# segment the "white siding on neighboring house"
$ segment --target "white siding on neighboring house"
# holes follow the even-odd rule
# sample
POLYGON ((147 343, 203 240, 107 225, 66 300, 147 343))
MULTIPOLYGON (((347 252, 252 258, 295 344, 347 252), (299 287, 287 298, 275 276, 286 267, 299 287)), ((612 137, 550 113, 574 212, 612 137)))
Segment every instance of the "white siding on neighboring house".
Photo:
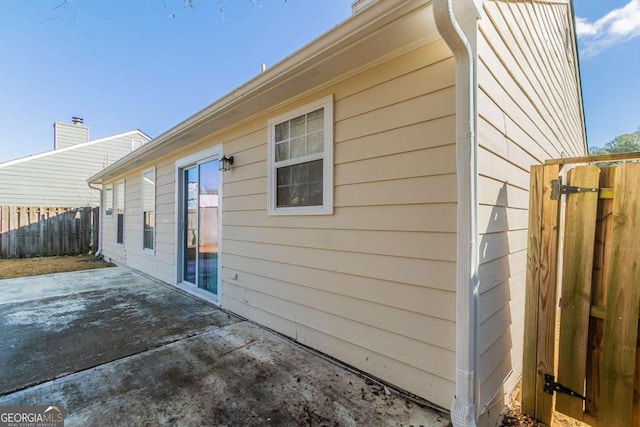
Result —
POLYGON ((68 207, 99 206, 100 192, 89 188, 86 180, 91 176, 125 155, 131 152, 132 139, 150 139, 139 131, 132 131, 115 136, 87 142, 0 164, 0 205, 29 206, 63 206, 68 207))
MULTIPOLYGON (((502 393, 509 390, 521 374, 528 215, 529 170, 532 165, 563 156, 581 156, 586 154, 580 91, 576 65, 573 54, 574 44, 569 2, 505 1, 483 1, 483 18, 479 21, 478 54, 478 171, 480 252, 481 256, 479 272, 480 284, 478 346, 479 358, 477 370, 480 383, 479 414, 497 402, 499 411, 502 407, 502 393)), ((487 416, 496 417, 495 411, 487 416)))
POLYGON ((71 124, 58 122, 54 122, 54 149, 61 149, 88 142, 89 140, 89 129, 79 124, 71 124))

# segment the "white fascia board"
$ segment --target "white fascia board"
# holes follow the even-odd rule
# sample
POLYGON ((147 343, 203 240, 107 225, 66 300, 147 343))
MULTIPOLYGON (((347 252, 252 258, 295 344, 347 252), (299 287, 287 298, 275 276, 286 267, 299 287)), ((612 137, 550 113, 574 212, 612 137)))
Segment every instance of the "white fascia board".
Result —
MULTIPOLYGON (((133 165, 138 166, 145 164, 144 157, 156 152, 171 143, 204 126, 207 122, 224 115, 227 121, 223 121, 215 131, 241 121, 252 114, 239 110, 242 106, 261 95, 269 96, 269 91, 280 86, 286 86, 287 81, 306 72, 359 41, 365 39, 392 22, 416 9, 430 4, 432 0, 405 0, 401 1, 379 1, 335 27, 234 90, 207 107, 165 132, 147 144, 116 162, 89 179, 89 182, 100 182, 106 178, 113 178, 133 165)), ((298 88, 291 88, 290 98, 303 92, 298 88)), ((432 32, 437 33, 434 27, 432 32)))

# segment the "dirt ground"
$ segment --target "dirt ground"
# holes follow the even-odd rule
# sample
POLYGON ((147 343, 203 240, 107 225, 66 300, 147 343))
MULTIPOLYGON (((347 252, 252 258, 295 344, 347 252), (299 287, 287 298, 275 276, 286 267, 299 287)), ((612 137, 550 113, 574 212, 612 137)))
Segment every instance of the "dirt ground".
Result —
POLYGON ((115 266, 91 255, 82 255, 80 256, 65 256, 11 259, 0 259, 0 279, 5 279, 55 273, 67 272, 92 269, 110 267, 115 266))
MULTIPOLYGON (((544 427, 546 424, 538 423, 529 417, 522 414, 521 405, 521 398, 522 388, 520 383, 512 393, 509 400, 508 411, 506 412, 502 421, 499 425, 501 427, 544 427)), ((589 427, 589 425, 583 423, 559 413, 555 411, 553 419, 552 427, 589 427)))

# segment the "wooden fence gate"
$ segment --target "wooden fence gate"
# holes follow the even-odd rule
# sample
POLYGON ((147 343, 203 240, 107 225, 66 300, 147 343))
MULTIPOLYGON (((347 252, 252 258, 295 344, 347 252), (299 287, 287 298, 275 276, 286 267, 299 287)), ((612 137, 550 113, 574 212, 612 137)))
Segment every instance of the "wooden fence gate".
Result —
POLYGON ((619 161, 640 158, 640 153, 549 161, 543 166, 533 166, 531 173, 530 204, 522 407, 524 412, 550 426, 554 410, 595 426, 640 426, 640 354, 638 337, 640 294, 640 163, 619 161), (617 160, 617 165, 603 162, 617 160))
POLYGON ((1 206, 0 211, 0 258, 18 258, 40 256, 73 255, 84 254, 96 251, 98 244, 99 208, 86 207, 76 208, 50 207, 31 207, 1 206))

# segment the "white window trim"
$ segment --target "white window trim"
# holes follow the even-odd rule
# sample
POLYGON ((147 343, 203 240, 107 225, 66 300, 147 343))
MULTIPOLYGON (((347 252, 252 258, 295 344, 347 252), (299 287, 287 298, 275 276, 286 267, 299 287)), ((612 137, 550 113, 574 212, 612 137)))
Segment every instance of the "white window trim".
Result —
POLYGON ((141 245, 143 253, 151 255, 155 255, 156 244, 157 218, 156 212, 157 200, 157 175, 155 166, 142 171, 141 176, 141 182, 142 226, 142 245, 141 245), (144 177, 148 172, 153 172, 154 182, 154 194, 153 201, 154 199, 153 208, 154 216, 153 245, 153 249, 145 248, 144 243, 144 235, 145 231, 144 216, 145 209, 144 202, 144 177))
POLYGON ((117 181, 114 187, 114 210, 115 225, 114 230, 115 234, 114 239, 116 246, 121 247, 125 245, 126 236, 126 232, 124 223, 126 218, 126 183, 124 179, 117 181), (117 201, 118 195, 117 189, 120 183, 122 183, 122 187, 124 191, 123 204, 122 208, 123 216, 123 238, 121 243, 117 242, 118 236, 118 222, 117 218, 118 214, 118 205, 117 201))
POLYGON ((104 213, 106 218, 113 218, 114 210, 114 185, 112 184, 108 184, 110 185, 106 185, 104 190, 105 194, 105 202, 104 213), (111 214, 108 213, 106 195, 108 190, 112 191, 111 192, 111 214))
MULTIPOLYGON (((268 215, 333 215, 333 176, 334 166, 333 151, 334 139, 333 130, 334 126, 333 119, 333 94, 308 104, 269 120, 267 129, 268 139, 267 143, 268 215), (312 111, 324 107, 324 152, 317 154, 317 159, 323 158, 323 204, 319 206, 277 207, 276 171, 274 154, 275 150, 275 125, 312 111)), ((314 160, 310 157, 306 157, 304 161, 314 160)), ((299 163, 292 160, 291 164, 299 163)))

